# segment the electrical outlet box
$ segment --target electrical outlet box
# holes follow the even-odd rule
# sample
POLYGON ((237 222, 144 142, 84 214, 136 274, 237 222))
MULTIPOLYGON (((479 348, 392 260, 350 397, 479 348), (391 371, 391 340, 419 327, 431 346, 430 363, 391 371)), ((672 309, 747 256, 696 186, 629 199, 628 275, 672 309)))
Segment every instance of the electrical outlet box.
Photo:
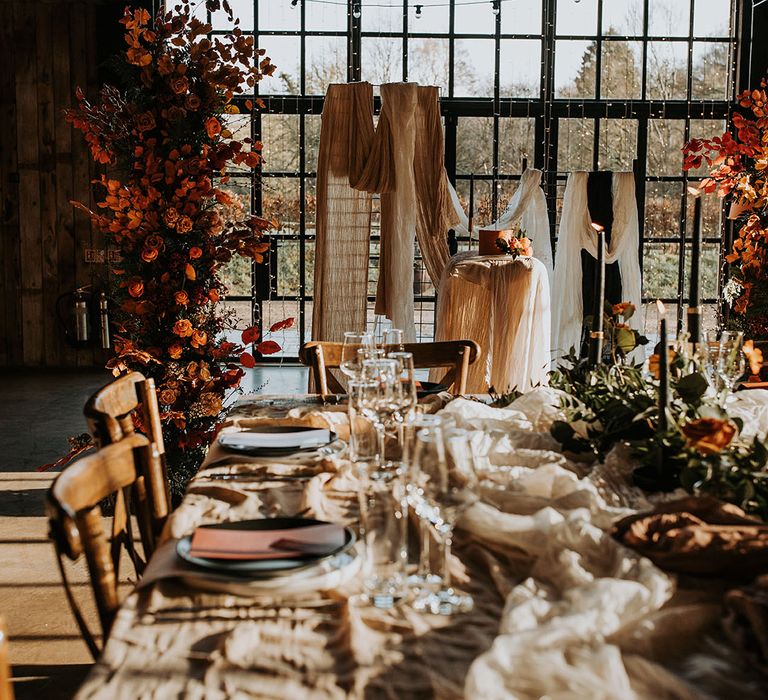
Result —
POLYGON ((102 249, 95 249, 89 248, 85 250, 85 263, 104 263, 106 259, 106 251, 102 249))

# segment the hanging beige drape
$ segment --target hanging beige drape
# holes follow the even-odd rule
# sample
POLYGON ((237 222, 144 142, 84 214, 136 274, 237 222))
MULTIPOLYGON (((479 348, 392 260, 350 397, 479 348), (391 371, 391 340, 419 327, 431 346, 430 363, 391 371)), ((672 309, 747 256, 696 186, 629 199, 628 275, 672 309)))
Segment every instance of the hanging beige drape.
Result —
POLYGON ((323 109, 317 175, 316 241, 312 338, 318 340, 341 341, 345 330, 363 330, 366 325, 369 246, 372 202, 368 192, 353 188, 360 180, 368 162, 374 138, 372 115, 373 107, 373 92, 370 83, 329 85, 323 109))

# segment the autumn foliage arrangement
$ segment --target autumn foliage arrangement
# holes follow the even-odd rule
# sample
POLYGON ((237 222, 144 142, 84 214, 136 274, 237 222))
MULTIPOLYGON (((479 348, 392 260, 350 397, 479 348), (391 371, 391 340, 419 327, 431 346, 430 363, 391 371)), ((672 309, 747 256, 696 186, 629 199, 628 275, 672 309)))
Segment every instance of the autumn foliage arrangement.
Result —
MULTIPOLYGON (((152 19, 146 9, 124 11, 126 49, 117 60, 122 87, 105 86, 92 104, 78 90, 76 107, 66 112, 66 119, 82 132, 95 161, 108 167, 109 174, 96 182, 99 195, 95 212, 79 203, 119 252, 121 260, 111 271, 113 279, 115 357, 107 365, 116 373, 135 369, 155 379, 163 420, 172 490, 178 494, 194 471, 221 420, 225 396, 240 385, 244 367, 252 367, 257 359, 241 345, 223 339, 223 331, 234 323, 217 302, 226 293, 221 268, 235 256, 244 256, 260 263, 269 247, 266 234, 272 223, 250 213, 249 206, 226 189, 227 167, 252 168, 259 165, 261 144, 249 140, 235 141, 227 128, 226 115, 237 113, 234 97, 251 92, 256 82, 276 69, 263 50, 255 47, 253 37, 243 34, 226 1, 222 4, 234 28, 227 34, 210 38, 211 26, 193 17, 192 7, 186 1, 152 19)), ((248 328, 241 337, 244 345, 255 343, 257 355, 278 352, 281 347, 273 340, 260 339, 258 328, 248 328)), ((207 0, 207 10, 221 10, 221 0, 207 0)), ((274 325, 272 331, 291 326, 293 318, 274 325)), ((244 110, 255 109, 252 100, 242 100, 244 110)))
POLYGON ((740 228, 730 250, 726 251, 726 260, 730 266, 730 279, 723 291, 725 299, 733 310, 730 323, 736 329, 757 340, 768 340, 768 96, 764 79, 759 89, 745 91, 737 97, 741 110, 734 113, 732 119, 733 133, 728 132, 710 139, 693 139, 684 146, 684 170, 698 169, 705 163, 711 170, 701 184, 703 190, 731 200, 734 206, 732 211, 739 216, 740 228))

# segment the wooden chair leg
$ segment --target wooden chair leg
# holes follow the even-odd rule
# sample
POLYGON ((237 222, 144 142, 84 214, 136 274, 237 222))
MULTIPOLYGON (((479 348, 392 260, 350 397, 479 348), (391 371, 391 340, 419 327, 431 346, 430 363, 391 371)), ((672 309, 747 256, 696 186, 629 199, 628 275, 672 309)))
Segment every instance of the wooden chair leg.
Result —
POLYGON ((0 700, 14 700, 14 693, 11 681, 11 673, 9 659, 8 642, 5 624, 3 618, 0 618, 0 700))
POLYGON ((454 393, 461 395, 465 394, 468 376, 469 366, 469 357, 470 355, 468 347, 462 347, 459 351, 459 365, 456 380, 456 390, 454 393))
POLYGON ((315 360, 313 367, 315 378, 316 391, 322 395, 327 395, 330 393, 328 388, 327 373, 322 348, 318 346, 314 348, 315 360))

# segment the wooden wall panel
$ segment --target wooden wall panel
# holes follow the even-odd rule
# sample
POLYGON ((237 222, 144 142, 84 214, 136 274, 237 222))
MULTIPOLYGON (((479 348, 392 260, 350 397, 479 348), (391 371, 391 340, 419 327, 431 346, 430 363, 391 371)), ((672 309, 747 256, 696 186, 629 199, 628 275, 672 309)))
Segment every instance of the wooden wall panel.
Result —
POLYGON ((75 87, 80 86, 89 95, 97 90, 96 60, 99 31, 96 22, 98 0, 3 0, 0 4, 0 366, 33 365, 64 366, 85 366, 103 363, 104 354, 91 349, 79 350, 66 343, 56 318, 56 302, 60 295, 91 283, 104 284, 107 264, 85 263, 86 248, 103 248, 103 239, 94 236, 88 216, 74 212, 70 202, 73 198, 92 205, 90 181, 99 175, 80 136, 64 121, 63 110, 72 104, 75 87))

